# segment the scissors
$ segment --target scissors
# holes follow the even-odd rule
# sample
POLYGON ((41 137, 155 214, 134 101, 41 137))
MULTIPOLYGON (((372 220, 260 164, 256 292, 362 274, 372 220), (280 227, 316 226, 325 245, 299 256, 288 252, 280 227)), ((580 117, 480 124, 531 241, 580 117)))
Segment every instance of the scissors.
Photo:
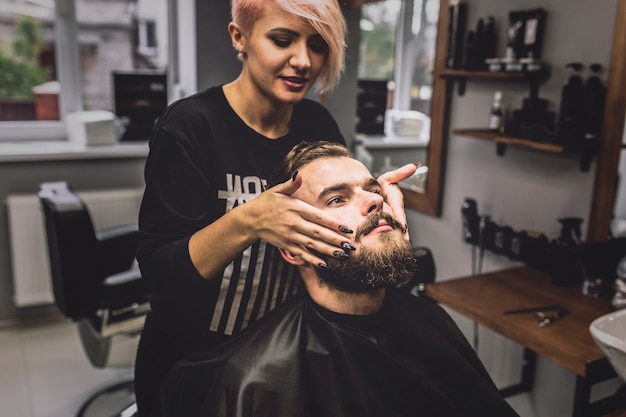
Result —
POLYGON ((547 305, 527 308, 511 310, 506 311, 502 314, 508 315, 519 314, 531 313, 535 312, 535 318, 539 327, 544 327, 552 323, 560 318, 564 315, 565 311, 560 304, 552 304, 551 305, 547 305), (553 312, 552 314, 548 314, 545 312, 553 312))

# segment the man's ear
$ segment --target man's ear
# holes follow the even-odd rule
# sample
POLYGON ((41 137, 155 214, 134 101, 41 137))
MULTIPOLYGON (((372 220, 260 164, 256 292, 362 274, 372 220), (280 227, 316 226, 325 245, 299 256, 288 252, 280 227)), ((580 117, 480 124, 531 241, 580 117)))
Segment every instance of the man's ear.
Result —
POLYGON ((282 257, 287 263, 298 266, 306 264, 305 263, 305 262, 300 256, 296 256, 292 254, 288 251, 284 249, 279 249, 280 253, 282 257))

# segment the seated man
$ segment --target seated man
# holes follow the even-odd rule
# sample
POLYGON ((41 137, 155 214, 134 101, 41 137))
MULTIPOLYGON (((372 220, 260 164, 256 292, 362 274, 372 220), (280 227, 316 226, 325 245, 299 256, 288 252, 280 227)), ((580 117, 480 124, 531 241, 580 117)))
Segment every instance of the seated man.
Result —
POLYGON ((252 417, 341 416, 446 416, 518 416, 501 396, 474 351, 452 320, 441 307, 424 298, 416 297, 395 287, 415 274, 415 261, 410 243, 403 238, 402 227, 389 213, 389 206, 383 201, 379 185, 364 165, 352 158, 346 148, 338 144, 319 142, 296 145, 277 174, 275 184, 292 178, 301 185, 292 196, 327 211, 355 231, 349 257, 339 256, 318 267, 306 263, 296 254, 281 250, 284 261, 298 266, 306 291, 256 325, 215 350, 206 352, 179 362, 164 383, 157 410, 160 416, 252 417))

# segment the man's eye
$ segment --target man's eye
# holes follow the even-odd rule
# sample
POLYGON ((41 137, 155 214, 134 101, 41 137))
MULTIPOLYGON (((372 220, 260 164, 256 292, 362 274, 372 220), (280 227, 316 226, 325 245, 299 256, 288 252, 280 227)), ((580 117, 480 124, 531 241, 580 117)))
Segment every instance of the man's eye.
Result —
POLYGON ((344 200, 342 197, 338 196, 337 196, 328 200, 328 201, 326 205, 329 206, 334 206, 342 203, 344 200))

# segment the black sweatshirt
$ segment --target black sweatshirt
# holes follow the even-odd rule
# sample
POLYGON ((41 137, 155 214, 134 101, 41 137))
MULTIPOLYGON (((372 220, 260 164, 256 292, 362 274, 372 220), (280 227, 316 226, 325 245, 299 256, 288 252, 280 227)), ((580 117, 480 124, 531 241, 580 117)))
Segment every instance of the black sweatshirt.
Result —
POLYGON ((255 243, 225 269, 222 277, 209 281, 200 276, 191 262, 187 243, 192 234, 219 218, 233 208, 253 198, 266 189, 268 179, 291 148, 300 141, 329 140, 346 144, 336 123, 327 110, 320 103, 305 99, 294 106, 289 133, 283 137, 271 140, 248 127, 229 105, 220 85, 172 104, 159 119, 150 141, 150 150, 145 169, 146 186, 139 217, 141 239, 138 251, 138 261, 143 276, 149 283, 153 292, 151 320, 162 336, 144 333, 141 337, 151 339, 142 344, 157 350, 166 337, 175 351, 162 360, 170 364, 193 351, 210 347, 226 339, 262 317, 298 291, 300 282, 295 269, 282 261, 276 249, 263 242, 255 243))

